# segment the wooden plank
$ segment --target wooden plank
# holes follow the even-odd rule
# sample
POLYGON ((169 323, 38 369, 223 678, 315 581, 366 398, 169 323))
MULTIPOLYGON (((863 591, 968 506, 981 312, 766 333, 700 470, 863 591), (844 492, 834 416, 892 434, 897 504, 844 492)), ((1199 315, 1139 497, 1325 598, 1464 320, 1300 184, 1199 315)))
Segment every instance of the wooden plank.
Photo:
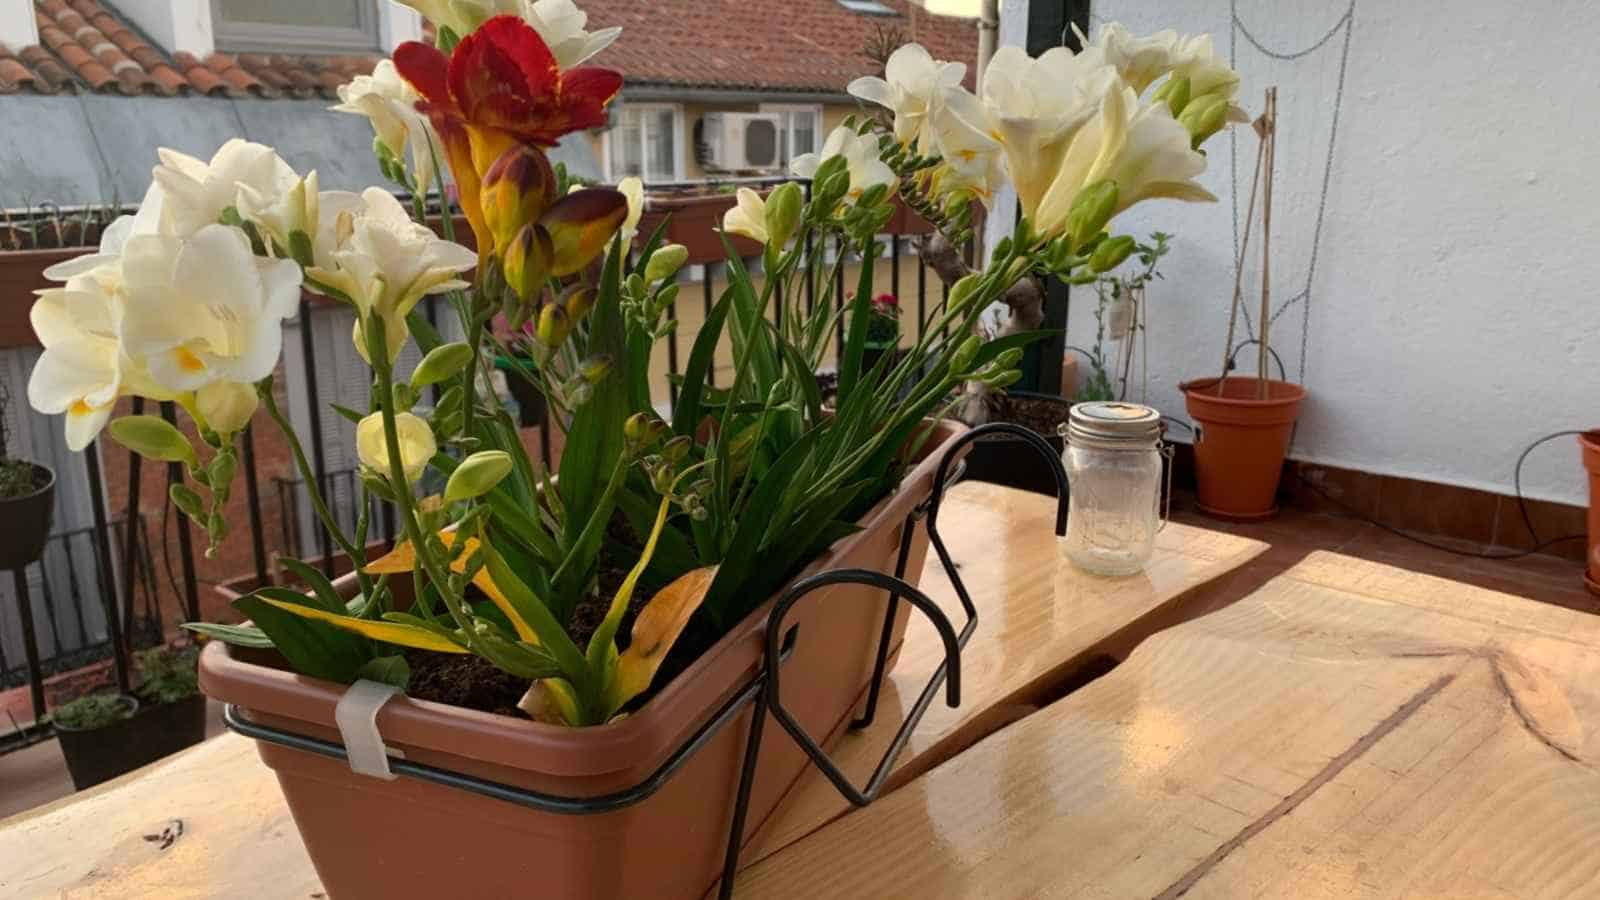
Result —
MULTIPOLYGON (((1268 545, 1234 535, 1173 524, 1159 534, 1155 556, 1142 574, 1125 578, 1104 578, 1083 573, 1061 557, 1053 530, 1056 506, 1053 498, 975 481, 953 487, 940 514, 948 545, 979 610, 979 625, 962 656, 962 704, 948 709, 941 695, 925 715, 902 754, 886 789, 892 789, 960 752, 975 741, 1047 703, 1066 680, 1114 646, 1131 646, 1164 623, 1162 614, 1202 586, 1258 556, 1268 545)), ((832 754, 835 762, 862 787, 944 654, 936 632, 924 617, 914 612, 898 665, 885 687, 874 726, 842 737, 832 754)), ((820 772, 813 767, 745 851, 746 864, 763 858, 824 825, 851 808, 820 772)), ((945 610, 959 630, 966 619, 948 578, 931 550, 921 586, 945 610)))
POLYGON ((321 887, 271 771, 258 760, 253 741, 225 733, 161 762, 98 787, 0 822, 0 898, 60 897, 87 898, 317 897, 321 887))
POLYGON ((1600 769, 1600 618, 1328 553, 1317 553, 1236 605, 1152 637, 1107 677, 988 739, 872 806, 846 817, 745 872, 737 889, 741 900, 791 896, 862 897, 1464 897, 1600 896, 1600 769))

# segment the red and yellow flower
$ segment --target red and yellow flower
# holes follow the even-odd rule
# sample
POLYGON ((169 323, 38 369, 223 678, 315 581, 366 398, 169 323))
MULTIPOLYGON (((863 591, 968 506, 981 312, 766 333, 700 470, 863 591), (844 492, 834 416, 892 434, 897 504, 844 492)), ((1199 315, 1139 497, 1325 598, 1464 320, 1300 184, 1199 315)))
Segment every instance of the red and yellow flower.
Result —
POLYGON ((518 16, 502 15, 491 19, 461 41, 449 57, 430 45, 417 42, 402 43, 393 56, 398 71, 423 96, 417 108, 428 115, 441 139, 462 206, 478 242, 480 258, 504 250, 519 227, 509 227, 512 221, 539 221, 549 233, 555 254, 551 267, 553 273, 578 271, 599 253, 627 213, 626 199, 611 189, 584 189, 554 202, 547 164, 528 163, 526 153, 556 144, 567 132, 603 126, 607 120, 606 107, 622 88, 622 74, 599 66, 580 66, 563 71, 539 33, 518 16), (514 195, 483 198, 483 182, 492 167, 510 152, 523 161, 506 186, 514 195), (486 217, 485 200, 496 208, 486 217))

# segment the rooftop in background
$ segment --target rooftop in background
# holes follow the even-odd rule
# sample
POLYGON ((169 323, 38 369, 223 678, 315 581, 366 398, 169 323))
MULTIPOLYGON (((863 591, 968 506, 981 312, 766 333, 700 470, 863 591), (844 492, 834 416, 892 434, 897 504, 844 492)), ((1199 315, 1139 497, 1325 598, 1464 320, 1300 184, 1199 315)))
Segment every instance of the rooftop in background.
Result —
POLYGON ((133 95, 173 96, 193 94, 232 97, 336 98, 336 88, 358 74, 368 74, 381 57, 375 54, 324 56, 213 53, 202 60, 186 53, 172 54, 144 39, 130 23, 96 0, 33 0, 40 44, 13 52, 0 44, 0 95, 28 91, 44 94, 81 91, 133 95))
POLYGON ((923 43, 936 58, 962 61, 968 64, 967 86, 972 87, 977 47, 976 20, 932 14, 910 0, 876 0, 889 15, 855 12, 837 0, 700 0, 696 2, 643 2, 637 0, 583 0, 589 30, 620 25, 624 33, 593 62, 623 71, 629 86, 662 86, 803 92, 843 93, 849 81, 875 68, 866 47, 885 36, 888 49, 908 40, 923 43))

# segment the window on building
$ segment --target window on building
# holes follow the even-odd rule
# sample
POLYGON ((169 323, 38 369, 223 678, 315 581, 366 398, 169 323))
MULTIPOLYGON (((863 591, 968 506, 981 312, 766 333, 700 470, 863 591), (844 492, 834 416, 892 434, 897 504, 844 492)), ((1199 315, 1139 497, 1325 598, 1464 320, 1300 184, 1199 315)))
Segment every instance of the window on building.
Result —
POLYGON ((218 48, 231 51, 265 51, 332 52, 379 50, 379 12, 374 0, 229 0, 212 0, 213 30, 218 48))
POLYGON ((647 184, 682 180, 682 137, 679 125, 680 113, 675 105, 628 104, 617 113, 614 126, 606 133, 608 176, 613 181, 630 175, 641 177, 647 184))
POLYGON ((821 130, 821 107, 805 105, 762 105, 761 111, 780 114, 782 124, 780 146, 780 160, 785 170, 795 156, 819 151, 822 143, 821 130))

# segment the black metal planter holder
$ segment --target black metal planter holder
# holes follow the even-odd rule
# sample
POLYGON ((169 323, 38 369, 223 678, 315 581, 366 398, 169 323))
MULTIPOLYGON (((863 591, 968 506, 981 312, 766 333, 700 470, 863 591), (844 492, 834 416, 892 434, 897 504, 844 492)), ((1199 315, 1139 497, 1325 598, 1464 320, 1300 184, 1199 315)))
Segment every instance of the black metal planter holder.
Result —
MULTIPOLYGON (((909 514, 904 526, 894 576, 863 569, 830 570, 796 581, 778 598, 768 620, 763 670, 686 741, 650 776, 632 787, 605 796, 574 798, 528 790, 403 759, 390 759, 390 770, 397 774, 555 814, 588 815, 615 811, 645 800, 662 788, 701 747, 753 703, 754 709, 734 805, 719 892, 723 900, 732 896, 757 760, 764 740, 766 713, 770 713, 844 797, 854 806, 863 807, 876 800, 911 734, 942 687, 950 708, 960 705, 960 654, 977 626, 977 609, 938 530, 938 516, 946 489, 960 477, 959 450, 980 436, 999 435, 1027 442, 1051 461, 1059 493, 1055 533, 1065 535, 1069 486, 1059 457, 1046 441, 1028 428, 1009 423, 993 423, 973 428, 954 440, 939 462, 931 497, 909 514), (863 714, 850 724, 852 730, 868 727, 874 720, 884 678, 899 601, 904 600, 928 617, 938 632, 946 655, 915 702, 864 788, 858 790, 783 705, 780 698, 781 666, 793 651, 783 625, 790 610, 813 591, 842 584, 866 585, 887 591, 889 598, 863 714), (967 620, 958 634, 949 617, 927 595, 903 581, 917 524, 924 519, 931 543, 962 605, 967 620)), ((341 760, 349 758, 342 744, 255 723, 241 717, 231 703, 224 710, 224 723, 232 730, 249 738, 341 760)))

